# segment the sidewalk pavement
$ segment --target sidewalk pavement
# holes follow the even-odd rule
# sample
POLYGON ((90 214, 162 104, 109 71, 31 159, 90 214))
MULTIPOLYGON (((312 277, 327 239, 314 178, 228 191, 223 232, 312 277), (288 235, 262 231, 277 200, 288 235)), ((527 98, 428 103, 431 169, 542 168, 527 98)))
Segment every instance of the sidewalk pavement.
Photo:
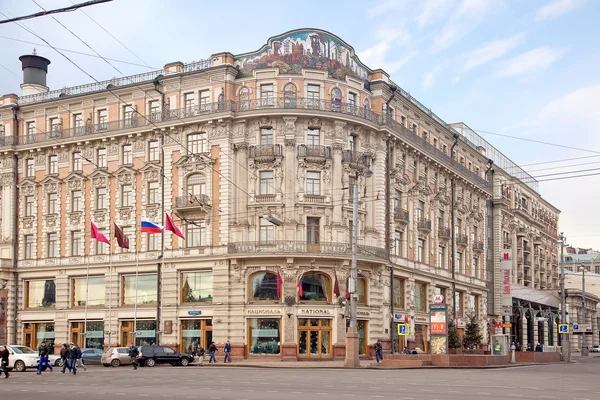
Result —
MULTIPOLYGON (((235 360, 231 363, 224 363, 220 361, 216 364, 210 364, 206 361, 204 362, 204 366, 215 367, 241 367, 264 368, 294 368, 298 369, 313 368, 338 369, 344 369, 344 360, 334 361, 257 361, 244 359, 242 360, 235 360)), ((366 368, 376 363, 374 360, 360 360, 360 368, 366 368)), ((197 365, 197 361, 196 363, 193 365, 197 365)))

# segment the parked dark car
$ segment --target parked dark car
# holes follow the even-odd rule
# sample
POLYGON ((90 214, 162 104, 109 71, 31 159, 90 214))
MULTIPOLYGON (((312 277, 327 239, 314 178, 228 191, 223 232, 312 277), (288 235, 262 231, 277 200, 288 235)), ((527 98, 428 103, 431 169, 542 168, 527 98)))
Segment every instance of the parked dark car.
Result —
POLYGON ((101 364, 102 354, 103 356, 103 350, 94 348, 86 348, 82 349, 82 360, 85 365, 97 365, 101 364))
POLYGON ((152 367, 157 364, 166 364, 186 366, 193 362, 193 357, 190 355, 176 352, 168 346, 141 346, 139 349, 138 361, 141 366, 145 366, 152 367))

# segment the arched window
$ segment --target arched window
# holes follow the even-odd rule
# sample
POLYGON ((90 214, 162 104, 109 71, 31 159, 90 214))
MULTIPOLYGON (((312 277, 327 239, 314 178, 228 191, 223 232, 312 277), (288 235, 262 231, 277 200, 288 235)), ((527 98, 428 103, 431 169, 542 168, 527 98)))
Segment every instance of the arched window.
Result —
POLYGON ((295 84, 289 83, 285 85, 284 90, 284 108, 296 108, 296 96, 297 92, 295 84))
POLYGON ((278 289, 277 274, 270 272, 259 272, 251 275, 249 282, 249 301, 259 301, 272 300, 274 301, 279 300, 280 296, 278 296, 278 289))
MULTIPOLYGON (((366 278, 362 277, 363 276, 359 276, 357 277, 357 281, 356 294, 358 295, 357 302, 358 304, 362 304, 366 305, 367 303, 367 290, 368 286, 366 278)), ((349 277, 346 282, 346 287, 348 291, 349 289, 349 277)))
POLYGON ((188 176, 186 184, 186 188, 187 194, 190 198, 195 197, 199 197, 206 194, 206 176, 198 173, 188 176))
POLYGON ((331 94, 331 101, 332 111, 337 112, 341 111, 341 101, 342 97, 341 90, 337 87, 332 89, 331 94))
POLYGON ((302 278, 302 293, 300 296, 300 301, 320 301, 324 302, 329 301, 331 294, 331 283, 330 279, 327 275, 320 273, 307 273, 302 275, 301 280, 302 278))
POLYGON ((239 95, 239 103, 240 109, 241 111, 246 110, 249 108, 249 90, 246 86, 240 90, 239 95))

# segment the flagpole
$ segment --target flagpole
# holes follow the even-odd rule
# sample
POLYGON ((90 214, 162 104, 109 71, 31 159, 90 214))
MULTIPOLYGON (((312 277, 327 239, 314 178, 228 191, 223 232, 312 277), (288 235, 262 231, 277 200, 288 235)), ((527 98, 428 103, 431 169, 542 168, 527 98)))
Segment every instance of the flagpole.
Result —
MULTIPOLYGON (((108 308, 109 312, 108 321, 108 348, 111 348, 112 324, 112 303, 113 295, 112 291, 113 287, 112 261, 112 250, 109 245, 109 301, 108 308)), ((109 233, 112 228, 109 220, 109 233)), ((109 236, 111 241, 114 236, 114 232, 113 235, 109 236)))
POLYGON ((162 306, 162 296, 163 292, 162 283, 162 276, 164 268, 164 252, 165 248, 164 244, 165 236, 165 171, 164 133, 161 137, 161 192, 162 200, 161 205, 162 221, 161 244, 161 259, 157 266, 157 307, 156 330, 156 336, 155 340, 157 345, 161 345, 161 330, 162 306))
MULTIPOLYGON (((133 341, 135 347, 136 344, 137 330, 137 314, 138 292, 139 269, 139 250, 137 236, 136 234, 136 244, 135 248, 136 254, 135 253, 136 263, 136 270, 135 274, 136 278, 135 292, 134 309, 134 337, 133 341)), ((136 216, 136 226, 140 223, 137 222, 138 218, 136 216)), ((141 240, 138 242, 141 243, 141 240)), ((141 236, 141 231, 140 234, 141 236)))
POLYGON ((87 264, 86 271, 86 293, 85 298, 84 325, 84 334, 83 332, 84 339, 83 348, 86 348, 87 324, 88 305, 89 295, 89 280, 90 262, 89 257, 90 259, 90 250, 88 246, 87 264))

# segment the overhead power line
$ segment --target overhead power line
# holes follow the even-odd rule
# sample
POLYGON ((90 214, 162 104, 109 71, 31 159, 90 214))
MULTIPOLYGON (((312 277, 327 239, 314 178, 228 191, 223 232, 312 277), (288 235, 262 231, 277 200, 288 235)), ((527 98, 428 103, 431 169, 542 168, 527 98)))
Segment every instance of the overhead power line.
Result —
POLYGON ((81 8, 95 5, 113 1, 111 0, 93 0, 77 4, 70 6, 58 9, 43 11, 28 15, 19 17, 12 18, 0 21, 0 24, 2 24, 40 17, 42 16, 54 14, 67 12, 71 12, 81 8))

